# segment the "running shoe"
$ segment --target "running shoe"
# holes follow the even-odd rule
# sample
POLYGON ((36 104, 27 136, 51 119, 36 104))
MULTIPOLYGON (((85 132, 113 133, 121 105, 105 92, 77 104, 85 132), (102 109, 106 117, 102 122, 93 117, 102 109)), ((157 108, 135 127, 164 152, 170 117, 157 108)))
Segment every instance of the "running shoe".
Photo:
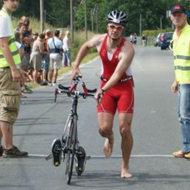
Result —
POLYGON ((28 155, 28 153, 24 151, 21 151, 15 146, 14 145, 12 149, 4 149, 3 154, 2 153, 3 158, 18 158, 27 157, 28 155))
POLYGON ((76 163, 75 161, 76 165, 75 166, 77 174, 80 175, 84 172, 85 168, 86 160, 86 153, 83 147, 79 146, 78 147, 76 151, 76 163))
POLYGON ((41 80, 40 85, 44 86, 48 85, 48 82, 46 81, 42 81, 41 80))
POLYGON ((3 154, 3 150, 4 150, 2 146, 0 146, 0 158, 3 154))
POLYGON ((55 139, 52 144, 52 148, 51 146, 52 151, 53 163, 55 167, 56 165, 56 167, 60 165, 61 163, 61 158, 62 150, 61 141, 59 139, 55 139))
POLYGON ((34 92, 29 88, 29 87, 25 85, 24 89, 21 91, 24 93, 28 93, 29 94, 34 92))

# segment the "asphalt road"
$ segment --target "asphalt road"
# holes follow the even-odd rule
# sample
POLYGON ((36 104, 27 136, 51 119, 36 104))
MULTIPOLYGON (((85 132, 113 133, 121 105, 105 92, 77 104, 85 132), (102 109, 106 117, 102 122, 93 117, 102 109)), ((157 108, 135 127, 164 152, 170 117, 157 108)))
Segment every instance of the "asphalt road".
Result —
MULTIPOLYGON (((48 190, 67 189, 88 190, 92 189, 97 190, 157 190, 188 190, 190 185, 190 162, 184 159, 176 159, 172 157, 172 152, 181 148, 181 134, 177 119, 177 95, 170 92, 170 86, 173 80, 174 74, 172 56, 170 51, 162 51, 158 48, 152 47, 140 47, 135 47, 136 53, 132 66, 135 82, 135 111, 132 129, 134 140, 134 145, 130 163, 130 171, 134 177, 130 179, 120 179, 121 152, 120 147, 120 137, 117 122, 117 114, 114 123, 115 142, 113 154, 111 158, 105 158, 102 151, 104 140, 98 133, 98 127, 96 113, 96 103, 94 99, 80 99, 78 108, 79 118, 79 139, 91 159, 87 161, 86 169, 83 175, 79 177, 75 174, 72 179, 70 187, 66 183, 66 179, 64 173, 65 163, 62 163, 60 167, 53 167, 52 160, 46 161, 45 158, 50 152, 51 143, 56 138, 60 138, 62 133, 64 123, 70 110, 71 103, 71 99, 64 95, 60 95, 56 103, 53 102, 54 97, 53 92, 56 87, 48 86, 37 89, 24 100, 25 104, 21 105, 21 109, 19 117, 14 127, 14 144, 20 148, 29 152, 29 157, 21 159, 6 159, 0 158, 0 190, 48 190)), ((83 78, 88 88, 99 87, 100 66, 99 59, 95 59, 94 61, 82 67, 83 78)), ((69 85, 68 74, 61 78, 59 82, 65 85, 69 85)))

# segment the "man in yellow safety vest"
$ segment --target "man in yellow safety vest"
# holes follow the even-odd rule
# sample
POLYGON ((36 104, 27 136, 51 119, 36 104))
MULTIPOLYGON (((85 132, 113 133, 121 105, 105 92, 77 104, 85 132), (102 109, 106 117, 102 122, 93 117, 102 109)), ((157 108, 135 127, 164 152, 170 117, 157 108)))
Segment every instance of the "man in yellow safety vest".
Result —
POLYGON ((190 25, 187 24, 187 17, 185 8, 179 5, 177 5, 172 8, 171 13, 171 20, 173 24, 174 24, 176 28, 173 37, 173 47, 174 61, 175 75, 175 79, 171 87, 172 92, 174 92, 174 93, 178 91, 178 118, 181 128, 183 140, 183 145, 182 149, 173 153, 174 157, 179 158, 185 158, 190 159, 190 25))
POLYGON ((19 112, 20 102, 20 83, 23 79, 26 73, 19 68, 21 62, 18 49, 15 42, 15 37, 11 19, 10 16, 18 7, 19 3, 19 0, 2 0, 2 8, 0 11, 0 21, 1 25, 0 30, 0 156, 3 156, 5 158, 13 158, 26 157, 29 153, 20 151, 17 147, 13 145, 13 125, 17 118, 19 112), (4 148, 2 147, 1 142, 2 137, 4 141, 4 148))

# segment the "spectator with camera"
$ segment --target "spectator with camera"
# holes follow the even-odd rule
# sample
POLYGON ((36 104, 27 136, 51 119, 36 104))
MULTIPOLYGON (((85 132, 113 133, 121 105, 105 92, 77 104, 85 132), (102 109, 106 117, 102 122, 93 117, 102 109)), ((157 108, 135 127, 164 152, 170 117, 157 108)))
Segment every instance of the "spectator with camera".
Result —
MULTIPOLYGON (((32 44, 31 29, 29 29, 29 26, 30 22, 28 17, 22 16, 19 22, 19 24, 16 30, 20 32, 20 36, 21 44, 23 45, 24 51, 24 56, 21 63, 21 66, 23 70, 29 73, 29 77, 31 81, 32 79, 32 78, 30 74, 30 70, 29 65, 31 50, 32 44)), ((32 90, 30 89, 25 85, 25 86, 26 87, 22 88, 22 92, 27 93, 32 93, 32 90)))

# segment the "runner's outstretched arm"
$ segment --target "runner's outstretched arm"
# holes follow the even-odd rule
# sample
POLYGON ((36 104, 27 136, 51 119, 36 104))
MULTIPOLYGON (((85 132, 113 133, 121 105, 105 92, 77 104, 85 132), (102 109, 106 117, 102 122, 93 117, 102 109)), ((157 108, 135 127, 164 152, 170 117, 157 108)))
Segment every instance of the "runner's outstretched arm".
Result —
POLYGON ((70 77, 70 81, 71 83, 73 79, 76 74, 82 75, 82 74, 79 69, 79 66, 82 61, 84 58, 88 53, 90 49, 98 46, 100 42, 100 37, 103 35, 95 35, 92 39, 84 43, 81 47, 78 53, 73 65, 73 69, 70 77))

